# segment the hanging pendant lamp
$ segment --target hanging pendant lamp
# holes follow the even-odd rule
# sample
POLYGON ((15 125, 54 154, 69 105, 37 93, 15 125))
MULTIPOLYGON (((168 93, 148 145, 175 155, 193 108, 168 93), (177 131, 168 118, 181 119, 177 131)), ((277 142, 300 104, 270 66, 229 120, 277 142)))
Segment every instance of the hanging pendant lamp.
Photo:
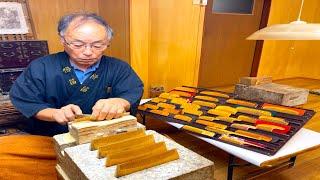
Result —
POLYGON ((248 37, 247 36, 247 40, 320 40, 320 24, 309 23, 300 20, 302 8, 303 8, 304 0, 302 0, 302 2, 300 8, 299 15, 297 21, 294 21, 288 24, 276 24, 259 30, 254 33, 248 37))

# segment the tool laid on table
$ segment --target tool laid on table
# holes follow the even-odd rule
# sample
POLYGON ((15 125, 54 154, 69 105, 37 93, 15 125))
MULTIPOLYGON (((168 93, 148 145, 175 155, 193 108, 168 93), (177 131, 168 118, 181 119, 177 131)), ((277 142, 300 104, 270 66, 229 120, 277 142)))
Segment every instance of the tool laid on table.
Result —
MULTIPOLYGON (((97 120, 94 116, 93 118, 92 114, 84 114, 80 115, 76 115, 74 122, 73 120, 72 123, 76 122, 89 121, 104 121, 102 120, 97 120)), ((129 112, 124 112, 126 113, 122 113, 122 116, 128 115, 131 113, 129 112)))

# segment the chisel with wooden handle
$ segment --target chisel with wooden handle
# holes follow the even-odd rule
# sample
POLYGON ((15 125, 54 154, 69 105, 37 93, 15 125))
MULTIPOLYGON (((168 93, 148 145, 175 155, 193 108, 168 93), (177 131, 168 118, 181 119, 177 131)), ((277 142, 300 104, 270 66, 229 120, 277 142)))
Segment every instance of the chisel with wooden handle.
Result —
MULTIPOLYGON (((90 114, 83 114, 81 115, 76 115, 75 120, 74 118, 74 122, 73 120, 72 123, 76 122, 89 121, 104 121, 102 120, 98 120, 90 114)), ((124 112, 126 113, 122 113, 122 116, 128 115, 131 113, 129 112, 124 112)))

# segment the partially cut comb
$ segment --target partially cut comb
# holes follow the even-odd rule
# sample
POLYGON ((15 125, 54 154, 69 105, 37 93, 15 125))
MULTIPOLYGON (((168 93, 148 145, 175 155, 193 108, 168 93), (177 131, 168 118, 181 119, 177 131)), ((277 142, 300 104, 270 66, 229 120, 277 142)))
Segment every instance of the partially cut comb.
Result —
POLYGON ((179 159, 179 155, 176 149, 172 149, 163 153, 156 154, 151 156, 149 156, 139 159, 134 160, 118 165, 117 164, 116 173, 116 177, 120 177, 126 175, 139 171, 152 167, 169 162, 175 160, 179 159))

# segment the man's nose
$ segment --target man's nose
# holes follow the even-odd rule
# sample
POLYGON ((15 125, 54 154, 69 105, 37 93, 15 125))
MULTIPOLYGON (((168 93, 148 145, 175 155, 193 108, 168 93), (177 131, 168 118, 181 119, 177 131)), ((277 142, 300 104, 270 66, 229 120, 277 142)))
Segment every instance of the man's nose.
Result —
POLYGON ((87 45, 83 48, 85 48, 83 52, 84 55, 89 56, 93 54, 93 53, 92 49, 90 45, 87 45))

